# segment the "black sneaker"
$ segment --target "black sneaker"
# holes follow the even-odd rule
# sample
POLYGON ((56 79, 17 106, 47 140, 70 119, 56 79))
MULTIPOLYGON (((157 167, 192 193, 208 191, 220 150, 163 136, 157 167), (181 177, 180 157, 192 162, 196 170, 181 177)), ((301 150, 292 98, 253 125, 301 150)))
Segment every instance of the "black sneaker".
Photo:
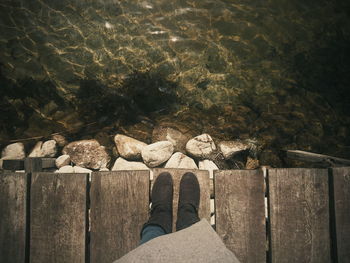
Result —
POLYGON ((199 221, 198 211, 199 207, 200 199, 200 189, 198 181, 196 176, 190 172, 186 172, 181 179, 180 186, 178 208, 176 227, 176 231, 186 228, 199 221))

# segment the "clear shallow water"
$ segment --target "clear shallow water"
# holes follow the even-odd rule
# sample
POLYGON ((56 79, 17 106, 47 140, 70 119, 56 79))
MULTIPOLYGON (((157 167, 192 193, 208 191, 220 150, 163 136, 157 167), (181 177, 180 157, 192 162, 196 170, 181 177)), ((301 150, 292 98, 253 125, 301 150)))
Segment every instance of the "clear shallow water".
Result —
POLYGON ((125 130, 144 140, 150 140, 150 131, 155 123, 166 122, 175 126, 188 127, 196 133, 207 132, 220 139, 243 138, 257 138, 267 151, 277 152, 281 148, 296 148, 350 157, 349 116, 350 40, 349 5, 336 1, 218 1, 165 1, 161 0, 145 1, 52 1, 34 0, 26 1, 0 0, 0 47, 2 112, 1 137, 3 144, 10 139, 44 135, 97 122, 94 128, 85 128, 79 131, 95 135, 100 127, 105 127, 106 135, 125 130))

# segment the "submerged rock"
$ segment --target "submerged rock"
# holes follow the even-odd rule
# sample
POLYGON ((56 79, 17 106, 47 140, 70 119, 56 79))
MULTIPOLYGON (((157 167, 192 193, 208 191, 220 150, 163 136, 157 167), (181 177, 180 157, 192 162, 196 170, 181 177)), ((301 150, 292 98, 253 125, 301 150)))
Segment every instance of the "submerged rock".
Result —
POLYGON ((249 149, 249 145, 244 143, 240 141, 221 141, 218 146, 223 155, 224 155, 225 159, 229 159, 235 155, 244 151, 250 150, 249 149))
POLYGON ((62 155, 58 157, 55 161, 56 166, 57 168, 61 168, 62 167, 70 164, 71 160, 69 155, 62 155))
POLYGON ((56 142, 59 147, 63 147, 68 144, 68 142, 65 137, 59 134, 56 134, 52 136, 52 139, 56 141, 56 142))
POLYGON ((205 159, 203 158, 208 158, 216 151, 216 147, 214 142, 209 134, 204 134, 197 136, 187 142, 186 147, 186 151, 191 155, 198 158, 205 159))
POLYGON ((136 160, 141 159, 141 152, 144 147, 148 145, 145 143, 130 137, 124 135, 118 134, 114 137, 114 140, 119 154, 122 157, 129 160, 136 160))
POLYGON ((254 159, 250 157, 248 157, 247 160, 245 167, 247 169, 255 169, 259 168, 260 164, 259 165, 259 161, 258 159, 254 159))
POLYGON ((145 164, 150 167, 155 167, 163 163, 168 160, 171 156, 174 150, 174 147, 172 143, 168 141, 161 141, 149 145, 143 148, 141 154, 145 164))
POLYGON ((166 163, 164 168, 175 168, 194 169, 198 169, 198 168, 194 160, 191 158, 180 152, 175 152, 171 157, 166 163))
POLYGON ((2 151, 0 162, 0 169, 1 169, 3 164, 3 160, 10 159, 24 159, 25 157, 25 152, 23 143, 14 143, 5 147, 2 151))
POLYGON ((121 157, 119 157, 115 162, 111 170, 111 171, 124 170, 149 170, 149 169, 145 164, 141 162, 129 161, 126 160, 121 157))
POLYGON ((106 167, 110 160, 110 157, 106 151, 105 147, 100 145, 97 140, 83 140, 72 142, 65 146, 63 150, 63 154, 68 154, 70 157, 72 162, 77 165, 85 168, 98 169, 106 167))
POLYGON ((45 142, 40 141, 35 145, 32 151, 29 155, 29 157, 55 157, 55 156, 57 152, 57 148, 56 144, 57 144, 55 140, 49 140, 45 142))
POLYGON ((180 152, 185 153, 186 151, 186 144, 191 137, 190 135, 182 133, 182 132, 176 129, 170 127, 158 126, 153 130, 152 137, 152 141, 155 142, 160 141, 164 141, 166 140, 171 142, 174 146, 174 151, 176 152, 180 152))

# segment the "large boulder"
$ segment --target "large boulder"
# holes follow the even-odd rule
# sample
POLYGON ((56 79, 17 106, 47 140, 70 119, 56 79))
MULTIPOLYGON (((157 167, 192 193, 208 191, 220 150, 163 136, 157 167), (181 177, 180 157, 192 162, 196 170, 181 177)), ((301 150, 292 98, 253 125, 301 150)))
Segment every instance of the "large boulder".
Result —
POLYGON ((153 142, 162 141, 170 141, 174 146, 174 151, 176 152, 180 152, 185 153, 186 151, 185 147, 187 142, 191 137, 189 134, 185 134, 178 130, 170 127, 158 126, 154 128, 152 135, 152 140, 153 142))
POLYGON ((235 155, 236 155, 245 151, 249 150, 249 145, 240 141, 221 141, 218 146, 223 155, 224 155, 225 159, 229 159, 235 155))
POLYGON ((208 170, 209 172, 210 179, 211 178, 213 178, 213 171, 215 170, 219 170, 218 166, 212 161, 210 160, 201 160, 203 161, 199 161, 199 169, 204 170, 208 170))
POLYGON ((5 147, 2 151, 0 162, 0 168, 2 168, 2 166, 3 160, 10 159, 24 159, 25 157, 25 152, 23 143, 14 143, 5 147))
POLYGON ((57 152, 57 144, 55 140, 49 140, 45 142, 39 141, 39 143, 38 141, 29 155, 29 157, 55 157, 55 156, 57 152))
POLYGON ((171 156, 174 150, 174 147, 172 143, 168 141, 161 141, 149 145, 143 148, 143 149, 141 153, 143 160, 146 165, 150 167, 155 167, 163 163, 168 160, 171 156))
POLYGON ((175 152, 171 157, 166 163, 164 168, 175 168, 194 169, 198 169, 198 168, 194 160, 191 158, 180 152, 175 152))
POLYGON ((111 170, 113 171, 122 170, 149 170, 149 169, 145 164, 141 162, 129 161, 126 160, 121 157, 119 157, 115 162, 111 170))
POLYGON ((211 157, 214 152, 216 151, 216 147, 214 142, 210 135, 208 134, 203 134, 198 136, 197 136, 187 142, 186 147, 186 151, 191 155, 198 158, 203 159, 211 157))
POLYGON ((71 160, 75 165, 80 166, 86 168, 95 169, 99 169, 107 166, 110 160, 110 157, 106 151, 105 147, 100 145, 97 140, 83 140, 72 142, 65 146, 61 153, 70 155, 71 160))
POLYGON ((124 135, 118 134, 114 137, 114 139, 119 155, 124 158, 130 160, 136 160, 141 159, 141 152, 144 147, 148 145, 145 143, 130 137, 124 135))

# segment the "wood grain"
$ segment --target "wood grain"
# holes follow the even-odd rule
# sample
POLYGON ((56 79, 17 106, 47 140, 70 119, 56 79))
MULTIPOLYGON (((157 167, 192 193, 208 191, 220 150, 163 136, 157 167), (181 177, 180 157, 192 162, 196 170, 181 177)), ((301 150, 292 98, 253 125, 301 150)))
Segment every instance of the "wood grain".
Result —
POLYGON ((41 172, 42 170, 42 159, 39 157, 32 157, 24 159, 24 166, 25 172, 29 173, 36 172, 41 172))
POLYGON ((228 248, 235 253, 240 262, 266 262, 266 237, 265 216, 264 193, 264 177, 262 171, 258 170, 224 170, 222 171, 214 171, 216 230, 218 234, 222 239, 228 248))
POLYGON ((96 172, 92 174, 91 190, 90 194, 91 202, 91 262, 101 263, 106 262, 112 262, 136 247, 139 244, 141 227, 148 220, 149 200, 149 171, 117 171, 113 172, 96 172))
POLYGON ((335 218, 336 238, 336 242, 337 254, 338 262, 350 262, 350 167, 346 167, 342 168, 332 168, 333 181, 334 211, 335 218))
POLYGON ((27 188, 27 174, 22 173, 0 172, 0 262, 24 262, 26 257, 25 253, 26 231, 26 210, 27 188))
POLYGON ((30 246, 30 262, 85 262, 86 238, 86 216, 87 212, 86 208, 87 188, 87 174, 69 174, 47 173, 33 173, 31 185, 30 246))
POLYGON ((285 262, 330 262, 329 210, 328 174, 326 169, 268 169, 270 229, 270 243, 272 262, 276 262, 280 263, 285 262))
POLYGON ((173 231, 177 230, 176 229, 177 211, 178 207, 179 191, 181 178, 186 172, 190 172, 194 173, 197 177, 200 187, 200 202, 199 209, 198 213, 200 218, 206 218, 210 224, 210 184, 209 173, 207 170, 181 169, 171 169, 157 168, 153 169, 154 175, 154 182, 158 175, 163 172, 168 172, 172 175, 174 188, 173 197, 173 231))

